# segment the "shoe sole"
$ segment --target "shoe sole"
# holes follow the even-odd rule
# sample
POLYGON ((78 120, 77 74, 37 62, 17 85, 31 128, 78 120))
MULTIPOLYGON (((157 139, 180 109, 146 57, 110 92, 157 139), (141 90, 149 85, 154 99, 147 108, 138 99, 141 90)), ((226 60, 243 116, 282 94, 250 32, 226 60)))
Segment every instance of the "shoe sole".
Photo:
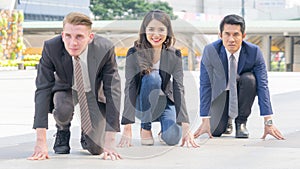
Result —
POLYGON ((70 152, 55 152, 55 154, 70 154, 70 152))
POLYGON ((237 138, 248 139, 250 137, 248 136, 234 136, 237 138))
POLYGON ((154 140, 152 139, 142 139, 141 141, 141 145, 150 146, 154 145, 154 140))
POLYGON ((232 134, 232 132, 225 132, 222 134, 232 134))

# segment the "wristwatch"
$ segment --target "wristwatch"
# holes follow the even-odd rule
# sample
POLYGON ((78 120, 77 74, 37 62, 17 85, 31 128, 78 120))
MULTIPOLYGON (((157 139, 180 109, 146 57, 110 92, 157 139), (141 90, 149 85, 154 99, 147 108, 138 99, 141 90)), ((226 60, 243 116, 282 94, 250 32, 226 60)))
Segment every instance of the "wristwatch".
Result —
POLYGON ((263 123, 267 126, 272 126, 273 124, 273 123, 272 119, 270 119, 266 121, 263 123))

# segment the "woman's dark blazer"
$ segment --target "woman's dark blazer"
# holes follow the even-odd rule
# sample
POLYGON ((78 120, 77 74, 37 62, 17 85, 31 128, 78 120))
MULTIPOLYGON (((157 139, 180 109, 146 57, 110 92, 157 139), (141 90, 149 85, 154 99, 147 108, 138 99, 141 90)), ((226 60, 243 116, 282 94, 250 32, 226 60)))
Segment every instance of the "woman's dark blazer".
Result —
MULTIPOLYGON (((180 50, 173 48, 169 48, 167 49, 163 49, 161 53, 159 72, 162 80, 161 88, 164 94, 174 103, 176 111, 177 123, 185 122, 189 123, 189 119, 186 107, 185 99, 184 95, 183 76, 183 70, 181 54, 180 50)), ((141 79, 144 77, 143 69, 148 67, 144 65, 149 65, 151 64, 142 62, 147 62, 145 58, 141 57, 144 56, 134 46, 128 50, 126 59, 125 72, 125 80, 126 78, 125 86, 125 90, 124 109, 121 124, 130 124, 135 122, 136 101, 138 96, 141 83, 141 79)))

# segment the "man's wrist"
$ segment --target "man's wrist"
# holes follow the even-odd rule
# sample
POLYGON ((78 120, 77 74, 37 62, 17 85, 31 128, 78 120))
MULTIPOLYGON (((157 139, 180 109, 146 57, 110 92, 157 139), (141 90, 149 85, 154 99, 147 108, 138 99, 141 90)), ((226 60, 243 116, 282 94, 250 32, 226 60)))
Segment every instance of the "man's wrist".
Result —
POLYGON ((115 140, 115 138, 116 132, 106 131, 105 134, 105 138, 109 140, 115 140))
MULTIPOLYGON (((210 118, 202 118, 202 123, 209 123, 210 122, 210 118)), ((210 117, 209 115, 208 117, 210 117)))
POLYGON ((36 135, 37 133, 36 138, 37 136, 36 140, 39 142, 46 142, 46 128, 36 128, 36 135))
POLYGON ((199 116, 203 119, 210 119, 212 117, 210 116, 199 116))
POLYGON ((272 126, 273 124, 273 123, 272 119, 269 119, 265 121, 264 124, 266 126, 272 126))

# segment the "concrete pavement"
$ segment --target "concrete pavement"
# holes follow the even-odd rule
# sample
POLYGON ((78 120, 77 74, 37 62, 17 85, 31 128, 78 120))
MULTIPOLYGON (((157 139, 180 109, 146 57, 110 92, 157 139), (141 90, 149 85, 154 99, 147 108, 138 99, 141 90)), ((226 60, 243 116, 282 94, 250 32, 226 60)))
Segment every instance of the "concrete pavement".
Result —
MULTIPOLYGON (((259 109, 256 101, 251 115, 247 124, 250 134, 250 139, 235 139, 234 134, 227 136, 223 136, 219 138, 209 139, 205 136, 201 136, 197 141, 202 147, 195 149, 177 146, 167 146, 159 142, 157 136, 159 129, 159 124, 155 124, 153 128, 153 133, 155 137, 155 146, 140 146, 139 135, 139 123, 133 125, 133 147, 118 149, 124 159, 116 161, 107 161, 103 160, 98 156, 91 156, 87 152, 82 150, 79 141, 80 135, 78 115, 75 115, 72 125, 71 142, 71 154, 67 155, 60 155, 54 154, 52 149, 55 131, 53 115, 49 115, 49 129, 47 133, 49 153, 51 159, 43 161, 30 161, 25 159, 32 154, 35 141, 35 133, 32 129, 32 125, 34 112, 34 92, 35 88, 34 81, 37 70, 26 70, 22 71, 14 70, 6 71, 1 69, 0 74, 0 169, 24 169, 28 168, 33 169, 53 168, 62 169, 88 169, 100 168, 111 169, 115 168, 140 169, 186 168, 187 169, 200 168, 204 169, 208 168, 229 169, 300 169, 300 117, 299 113, 300 101, 300 73, 281 73, 269 72, 269 84, 273 109, 275 114, 273 117, 275 123, 287 140, 279 141, 269 136, 265 141, 260 139, 263 133, 263 118, 259 116, 259 109)), ((191 122, 193 133, 201 122, 198 113, 198 81, 199 72, 185 72, 184 82, 186 91, 186 100, 191 122)), ((122 78, 122 87, 124 87, 124 71, 119 71, 122 78)), ((119 141, 121 134, 119 133, 116 138, 119 141)))

